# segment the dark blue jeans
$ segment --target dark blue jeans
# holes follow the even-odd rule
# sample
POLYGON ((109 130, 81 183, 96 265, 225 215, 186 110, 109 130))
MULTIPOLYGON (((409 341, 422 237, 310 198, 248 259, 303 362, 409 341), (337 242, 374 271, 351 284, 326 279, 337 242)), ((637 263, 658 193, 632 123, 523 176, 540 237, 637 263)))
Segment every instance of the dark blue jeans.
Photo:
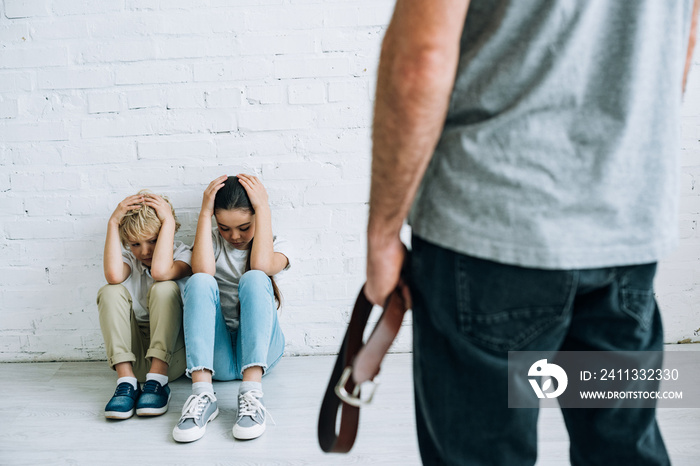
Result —
MULTIPOLYGON (((423 463, 429 465, 533 465, 537 456, 537 409, 516 409, 507 407, 507 351, 595 351, 600 350, 663 351, 661 317, 652 292, 656 264, 581 270, 539 270, 506 265, 459 254, 432 244, 413 236, 411 288, 413 303, 415 401, 419 444, 423 463)), ((573 465, 665 465, 670 463, 655 419, 655 409, 607 409, 564 409, 563 415, 570 438, 570 458, 573 465)))

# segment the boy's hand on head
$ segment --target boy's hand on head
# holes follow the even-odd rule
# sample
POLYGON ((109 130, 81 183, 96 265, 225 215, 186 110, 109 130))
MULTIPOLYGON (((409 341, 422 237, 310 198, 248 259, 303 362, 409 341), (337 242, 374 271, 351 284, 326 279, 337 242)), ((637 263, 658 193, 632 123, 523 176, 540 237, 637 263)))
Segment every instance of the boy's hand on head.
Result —
POLYGON ((144 196, 139 194, 129 196, 120 202, 110 217, 110 221, 115 222, 118 226, 121 221, 128 212, 132 210, 136 210, 140 209, 144 201, 144 196))
POLYGON ((228 178, 228 175, 223 175, 213 180, 204 191, 202 207, 200 214, 204 212, 211 216, 214 212, 214 202, 216 194, 224 185, 224 184, 228 178))
POLYGON ((237 176, 241 185, 245 188, 251 203, 254 209, 257 210, 262 207, 269 207, 269 200, 267 192, 261 181, 256 177, 252 175, 242 174, 238 174, 237 176))
POLYGON ((169 203, 164 199, 160 196, 155 194, 149 194, 144 197, 144 203, 155 210, 159 220, 164 224, 169 220, 174 220, 171 207, 169 203))

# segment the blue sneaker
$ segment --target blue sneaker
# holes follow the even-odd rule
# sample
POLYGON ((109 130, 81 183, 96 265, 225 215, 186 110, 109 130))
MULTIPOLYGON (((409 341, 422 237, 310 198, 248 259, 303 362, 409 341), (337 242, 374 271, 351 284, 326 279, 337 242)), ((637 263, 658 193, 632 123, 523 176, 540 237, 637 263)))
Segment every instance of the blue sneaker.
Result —
POLYGON ((135 409, 135 404, 141 393, 138 383, 136 389, 130 382, 122 382, 117 387, 113 396, 105 407, 105 417, 109 419, 115 419, 120 420, 127 419, 133 416, 135 409))
POLYGON ((163 414, 167 412, 171 394, 168 384, 162 386, 157 380, 147 380, 143 387, 142 393, 136 405, 136 414, 139 416, 155 416, 163 414))

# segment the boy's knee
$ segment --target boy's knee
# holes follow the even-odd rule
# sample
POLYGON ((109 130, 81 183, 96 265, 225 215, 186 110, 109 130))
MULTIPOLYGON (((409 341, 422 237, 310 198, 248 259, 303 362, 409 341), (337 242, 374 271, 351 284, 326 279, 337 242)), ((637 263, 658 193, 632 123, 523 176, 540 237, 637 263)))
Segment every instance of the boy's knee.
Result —
POLYGON ((149 314, 153 317, 156 315, 161 316, 170 315, 181 316, 182 312, 182 300, 179 287, 176 282, 172 281, 155 282, 151 287, 148 294, 148 302, 149 314))
POLYGON ((98 292, 97 297, 97 304, 99 305, 103 303, 121 300, 129 301, 131 297, 127 289, 123 285, 119 284, 107 284, 102 287, 98 292))
POLYGON ((160 282, 155 282, 152 286, 150 290, 150 295, 151 299, 156 299, 169 298, 175 296, 179 297, 180 293, 179 287, 175 281, 162 281, 160 282))

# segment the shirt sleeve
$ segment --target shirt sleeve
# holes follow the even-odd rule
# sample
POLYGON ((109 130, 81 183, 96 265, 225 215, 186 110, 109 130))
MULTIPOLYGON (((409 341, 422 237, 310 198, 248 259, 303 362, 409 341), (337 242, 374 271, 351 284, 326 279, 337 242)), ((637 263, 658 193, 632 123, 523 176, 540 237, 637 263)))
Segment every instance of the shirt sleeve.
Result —
POLYGON ((121 249, 122 253, 122 261, 133 268, 132 261, 132 255, 129 251, 122 247, 121 249))
POLYGON ((121 283, 127 282, 135 274, 139 272, 138 268, 140 263, 130 251, 122 246, 122 261, 130 267, 130 273, 128 277, 121 283))
POLYGON ((173 261, 181 261, 186 263, 191 266, 192 250, 191 246, 189 246, 177 240, 174 244, 173 261))
POLYGON ((278 252, 283 254, 288 258, 288 263, 286 267, 282 271, 275 275, 275 277, 285 272, 290 269, 294 259, 293 256, 293 252, 289 242, 288 241, 277 236, 273 236, 273 248, 274 252, 278 252))

